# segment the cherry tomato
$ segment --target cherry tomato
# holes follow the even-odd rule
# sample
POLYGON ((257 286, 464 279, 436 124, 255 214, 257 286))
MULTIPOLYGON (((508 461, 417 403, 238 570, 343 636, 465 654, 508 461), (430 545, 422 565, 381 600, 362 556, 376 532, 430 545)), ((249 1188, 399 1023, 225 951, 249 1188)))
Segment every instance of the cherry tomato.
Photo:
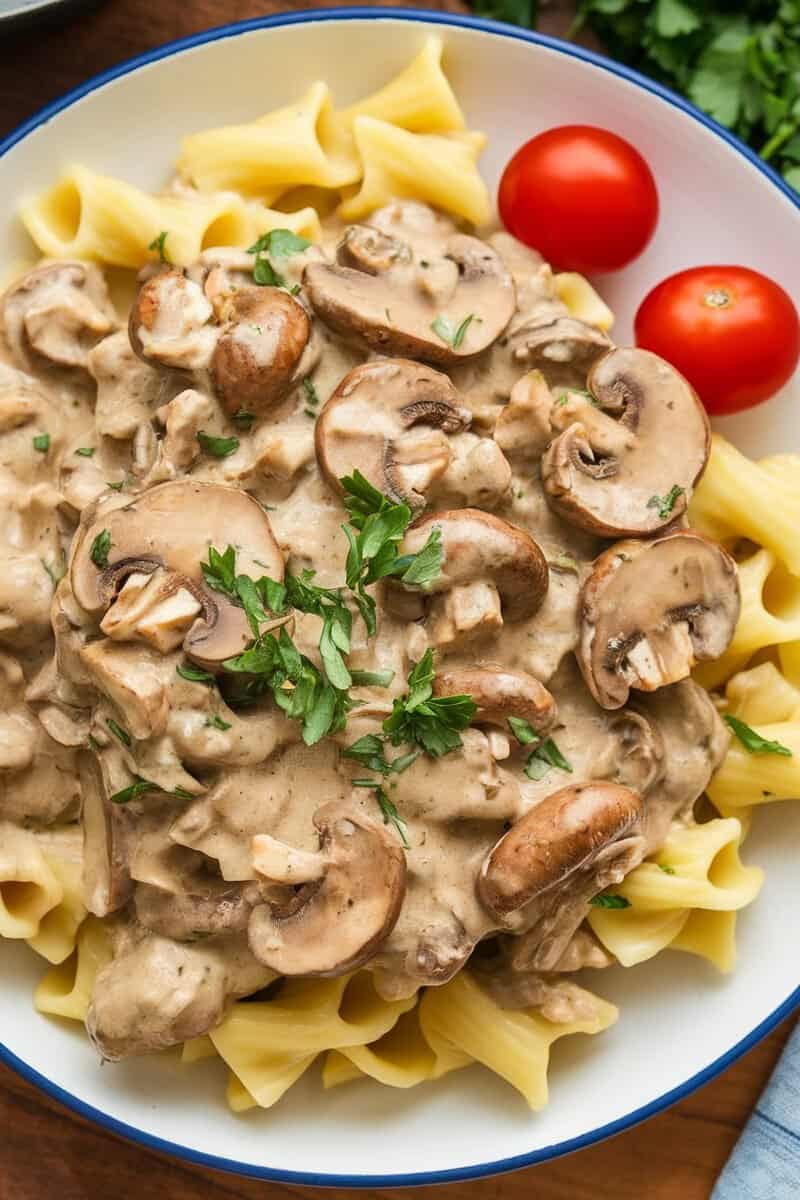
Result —
POLYGON ((629 142, 609 131, 585 125, 568 125, 548 130, 525 143, 508 163, 500 184, 498 201, 501 218, 510 233, 542 254, 555 267, 587 273, 620 270, 642 252, 654 232, 658 216, 658 195, 652 172, 641 155, 629 142))
POLYGON ((800 320, 791 298, 778 284, 760 273, 742 266, 705 266, 685 270, 667 278, 651 291, 640 306, 635 319, 636 343, 670 361, 692 384, 709 413, 716 415, 741 411, 767 400, 792 376, 800 357, 800 320))

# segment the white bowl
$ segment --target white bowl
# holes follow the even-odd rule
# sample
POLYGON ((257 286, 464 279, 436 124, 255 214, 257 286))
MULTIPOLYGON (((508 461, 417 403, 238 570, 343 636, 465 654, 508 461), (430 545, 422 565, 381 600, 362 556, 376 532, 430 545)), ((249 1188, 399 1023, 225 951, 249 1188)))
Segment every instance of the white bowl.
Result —
MULTIPOLYGON (((595 1039, 571 1038, 553 1051, 550 1108, 532 1117, 512 1090, 478 1067, 406 1093, 365 1082, 324 1093, 313 1071, 273 1110, 234 1118, 224 1105, 220 1064, 202 1064, 185 1071, 171 1057, 101 1068, 80 1030, 37 1016, 30 997, 43 965, 22 945, 0 944, 0 1058, 82 1115, 149 1146, 221 1169, 296 1183, 383 1187, 475 1177, 531 1164, 590 1144, 650 1116, 704 1083, 752 1046, 800 1002, 800 890, 797 885, 800 806, 784 805, 759 813, 744 857, 767 868, 764 892, 739 921, 740 964, 733 977, 723 978, 704 962, 675 952, 633 970, 608 970, 590 984, 622 1008, 617 1027, 595 1039)), ((182 133, 251 117, 288 101, 314 78, 326 78, 343 104, 378 86, 407 63, 433 25, 446 37, 446 67, 471 124, 491 135, 482 167, 492 184, 516 146, 548 126, 577 121, 603 125, 627 137, 642 151, 656 174, 661 197, 659 230, 644 256, 603 288, 619 317, 616 338, 626 341, 637 302, 656 281, 679 268, 707 262, 742 262, 775 277, 797 300, 800 290, 798 198, 752 153, 690 105, 638 75, 581 49, 505 26, 443 14, 357 9, 298 14, 232 25, 164 47, 100 76, 44 110, 0 145, 0 233, 12 260, 29 249, 15 215, 16 198, 50 185, 60 168, 76 160, 146 187, 164 183, 182 133)), ((800 448, 797 383, 767 405, 725 423, 727 434, 751 455, 800 448)))

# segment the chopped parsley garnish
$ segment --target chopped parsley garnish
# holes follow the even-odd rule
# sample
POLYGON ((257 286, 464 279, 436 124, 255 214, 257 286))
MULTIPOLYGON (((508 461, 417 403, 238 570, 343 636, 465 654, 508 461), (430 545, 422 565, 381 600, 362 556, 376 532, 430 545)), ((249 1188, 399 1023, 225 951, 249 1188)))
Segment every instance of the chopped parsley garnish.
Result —
POLYGON ((176 672, 179 676, 188 681, 212 685, 216 682, 215 676, 210 672, 192 663, 181 663, 176 666, 176 672))
POLYGON ((647 508, 654 508, 658 509, 658 515, 663 519, 669 517, 673 510, 676 503, 680 496, 684 495, 684 489, 676 484, 674 484, 664 498, 655 493, 647 502, 647 508))
POLYGON ((184 799, 193 799, 193 794, 180 786, 169 790, 154 782, 146 780, 139 776, 136 776, 133 783, 110 796, 110 802, 116 804, 125 804, 137 799, 146 794, 152 792, 169 795, 184 799))
MULTIPOLYGON (((374 734, 366 734, 342 752, 342 757, 352 759, 358 762, 367 769, 372 770, 383 776, 400 773, 412 765, 420 755, 421 751, 416 751, 397 757, 392 760, 387 760, 385 756, 385 746, 382 738, 374 734)), ((368 786, 364 783, 360 782, 356 786, 368 786)))
POLYGON ((447 316, 440 313, 432 323, 430 327, 439 338, 454 349, 459 349, 470 325, 475 318, 473 314, 469 314, 457 325, 447 316))
POLYGON ((351 667, 350 672, 353 684, 363 686, 375 686, 385 688, 390 685, 394 677, 394 672, 389 670, 381 671, 373 671, 353 669, 351 667))
POLYGON ((579 566, 576 560, 570 555, 565 553, 548 560, 548 566, 557 572, 579 574, 579 566))
MULTIPOLYGON (((277 229, 261 236, 247 251, 257 256, 253 270, 254 281, 259 285, 286 288, 287 283, 284 277, 276 271, 269 259, 281 260, 302 252, 312 243, 286 229, 277 229)), ((295 294, 300 290, 298 286, 290 290, 295 294)))
POLYGON ((42 558, 40 560, 43 568, 51 580, 55 589, 66 572, 66 567, 63 563, 52 567, 42 558))
POLYGON ((74 453, 78 456, 90 458, 94 455, 96 447, 81 447, 76 449, 74 453))
POLYGON ((35 450, 41 453, 47 453, 51 444, 51 439, 49 433, 46 432, 35 436, 32 439, 32 443, 35 450))
POLYGON ((302 386, 305 394, 308 407, 314 409, 319 405, 320 399, 314 384, 310 377, 305 377, 302 381, 302 386))
POLYGON ((407 693, 393 702, 393 711, 383 723, 383 730, 393 745, 408 743, 421 746, 432 757, 437 758, 461 746, 460 731, 467 727, 477 711, 477 705, 470 695, 433 697, 434 668, 432 652, 429 648, 409 673, 407 693))
POLYGON ((238 450, 240 443, 238 438, 234 436, 228 437, 221 437, 210 435, 200 430, 196 435, 201 448, 207 453, 219 459, 226 458, 238 450))
POLYGON ((402 582, 424 588, 440 574, 442 558, 441 531, 435 527, 420 551, 414 555, 399 556, 398 547, 412 519, 411 509, 404 503, 394 503, 375 488, 358 470, 340 480, 345 494, 344 502, 349 515, 349 524, 342 527, 350 545, 345 567, 347 583, 370 636, 375 634, 377 627, 375 600, 365 589, 382 578, 399 577, 402 582))
POLYGON ((631 907, 631 902, 626 898, 620 895, 614 894, 602 894, 591 898, 590 903, 593 907, 602 909, 617 910, 626 909, 631 907))
POLYGON ((723 718, 737 739, 750 754, 774 754, 787 757, 793 757, 792 750, 778 741, 766 739, 742 720, 730 714, 725 714, 723 718))
POLYGON ((526 719, 509 716, 508 723, 514 735, 521 745, 526 745, 540 741, 539 736, 533 729, 529 722, 526 719))
POLYGON ((101 749, 100 745, 92 734, 89 734, 87 738, 87 747, 91 750, 96 752, 101 749))
POLYGON ((113 718, 108 718, 106 722, 109 728, 116 738, 127 747, 131 747, 132 741, 130 736, 113 718))
POLYGON ((111 490, 118 492, 122 490, 124 486, 125 481, 124 480, 120 482, 114 482, 106 481, 106 486, 111 490))
POLYGON ((572 774, 572 767, 559 750, 553 738, 549 737, 536 746, 529 758, 524 769, 524 774, 533 780, 541 780, 552 767, 572 774))
POLYGON ((218 714, 215 713, 210 716, 206 722, 206 725, 217 729, 221 731, 227 731, 232 727, 231 724, 222 719, 218 714))
POLYGON ((238 427, 246 431, 250 430, 255 420, 255 413, 244 410, 240 410, 233 414, 231 419, 238 427))
POLYGON ((408 841, 406 832, 407 826, 400 816, 396 807, 386 794, 381 786, 376 786, 375 791, 375 796, 383 817, 384 824, 392 823, 395 827, 405 850, 411 849, 408 841))
POLYGON ((95 538, 90 549, 90 560, 100 569, 105 569, 108 565, 108 557, 111 546, 111 535, 109 529, 103 529, 95 538))
POLYGON ((149 244, 148 249, 157 253, 161 264, 170 264, 171 261, 166 252, 166 240, 169 235, 167 231, 161 231, 157 237, 149 244))
POLYGON ((674 876, 676 872, 675 868, 667 864, 661 863, 656 864, 660 870, 667 875, 674 876))

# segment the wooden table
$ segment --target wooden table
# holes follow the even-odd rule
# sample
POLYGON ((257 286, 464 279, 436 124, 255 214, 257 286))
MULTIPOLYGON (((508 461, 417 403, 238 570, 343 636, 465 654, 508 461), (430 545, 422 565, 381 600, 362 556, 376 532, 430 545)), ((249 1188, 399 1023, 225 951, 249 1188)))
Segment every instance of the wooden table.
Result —
MULTIPOLYGON (((556 1162, 496 1179, 438 1189, 435 1195, 446 1200, 581 1200, 705 1200, 785 1042, 791 1023, 785 1024, 718 1080, 664 1114, 611 1141, 556 1162)), ((122 1195, 127 1200, 149 1200, 154 1193, 166 1200, 215 1200, 305 1195, 311 1200, 324 1194, 306 1189, 248 1181, 177 1163, 96 1130, 0 1067, 0 1200, 108 1200, 122 1195)), ((0 137, 42 105, 86 78, 123 59, 169 40, 228 21, 306 5, 301 3, 265 4, 238 0, 111 0, 71 22, 66 30, 50 27, 3 38, 0 48, 0 137)), ((550 32, 563 32, 570 4, 556 2, 546 9, 540 27, 550 32)), ((428 5, 463 12, 457 0, 428 5)))

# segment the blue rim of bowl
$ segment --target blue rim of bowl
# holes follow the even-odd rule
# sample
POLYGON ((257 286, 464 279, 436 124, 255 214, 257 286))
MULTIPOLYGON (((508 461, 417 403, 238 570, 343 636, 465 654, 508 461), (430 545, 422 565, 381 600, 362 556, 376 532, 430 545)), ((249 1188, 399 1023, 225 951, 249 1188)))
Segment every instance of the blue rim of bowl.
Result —
MULTIPOLYGON (((594 1145, 652 1117, 706 1084, 738 1060, 800 1005, 800 986, 783 1003, 731 1049, 682 1084, 623 1117, 571 1139, 508 1158, 446 1170, 386 1175, 346 1175, 290 1171, 247 1163, 209 1154, 148 1134, 93 1107, 38 1072, 0 1042, 0 1060, 24 1078, 79 1115, 143 1147, 207 1167, 252 1178, 309 1186, 373 1188, 416 1186, 471 1180, 532 1166, 594 1145)), ((427 10, 359 7, 343 9, 308 10, 228 24, 169 43, 120 64, 96 76, 41 109, 0 142, 0 158, 25 137, 89 93, 141 67, 204 44, 261 29, 334 20, 395 20, 464 28, 536 44, 581 60, 635 84, 690 116, 728 144, 762 174, 800 211, 800 197, 777 173, 728 130, 670 90, 636 72, 587 49, 551 37, 489 20, 427 10)))

